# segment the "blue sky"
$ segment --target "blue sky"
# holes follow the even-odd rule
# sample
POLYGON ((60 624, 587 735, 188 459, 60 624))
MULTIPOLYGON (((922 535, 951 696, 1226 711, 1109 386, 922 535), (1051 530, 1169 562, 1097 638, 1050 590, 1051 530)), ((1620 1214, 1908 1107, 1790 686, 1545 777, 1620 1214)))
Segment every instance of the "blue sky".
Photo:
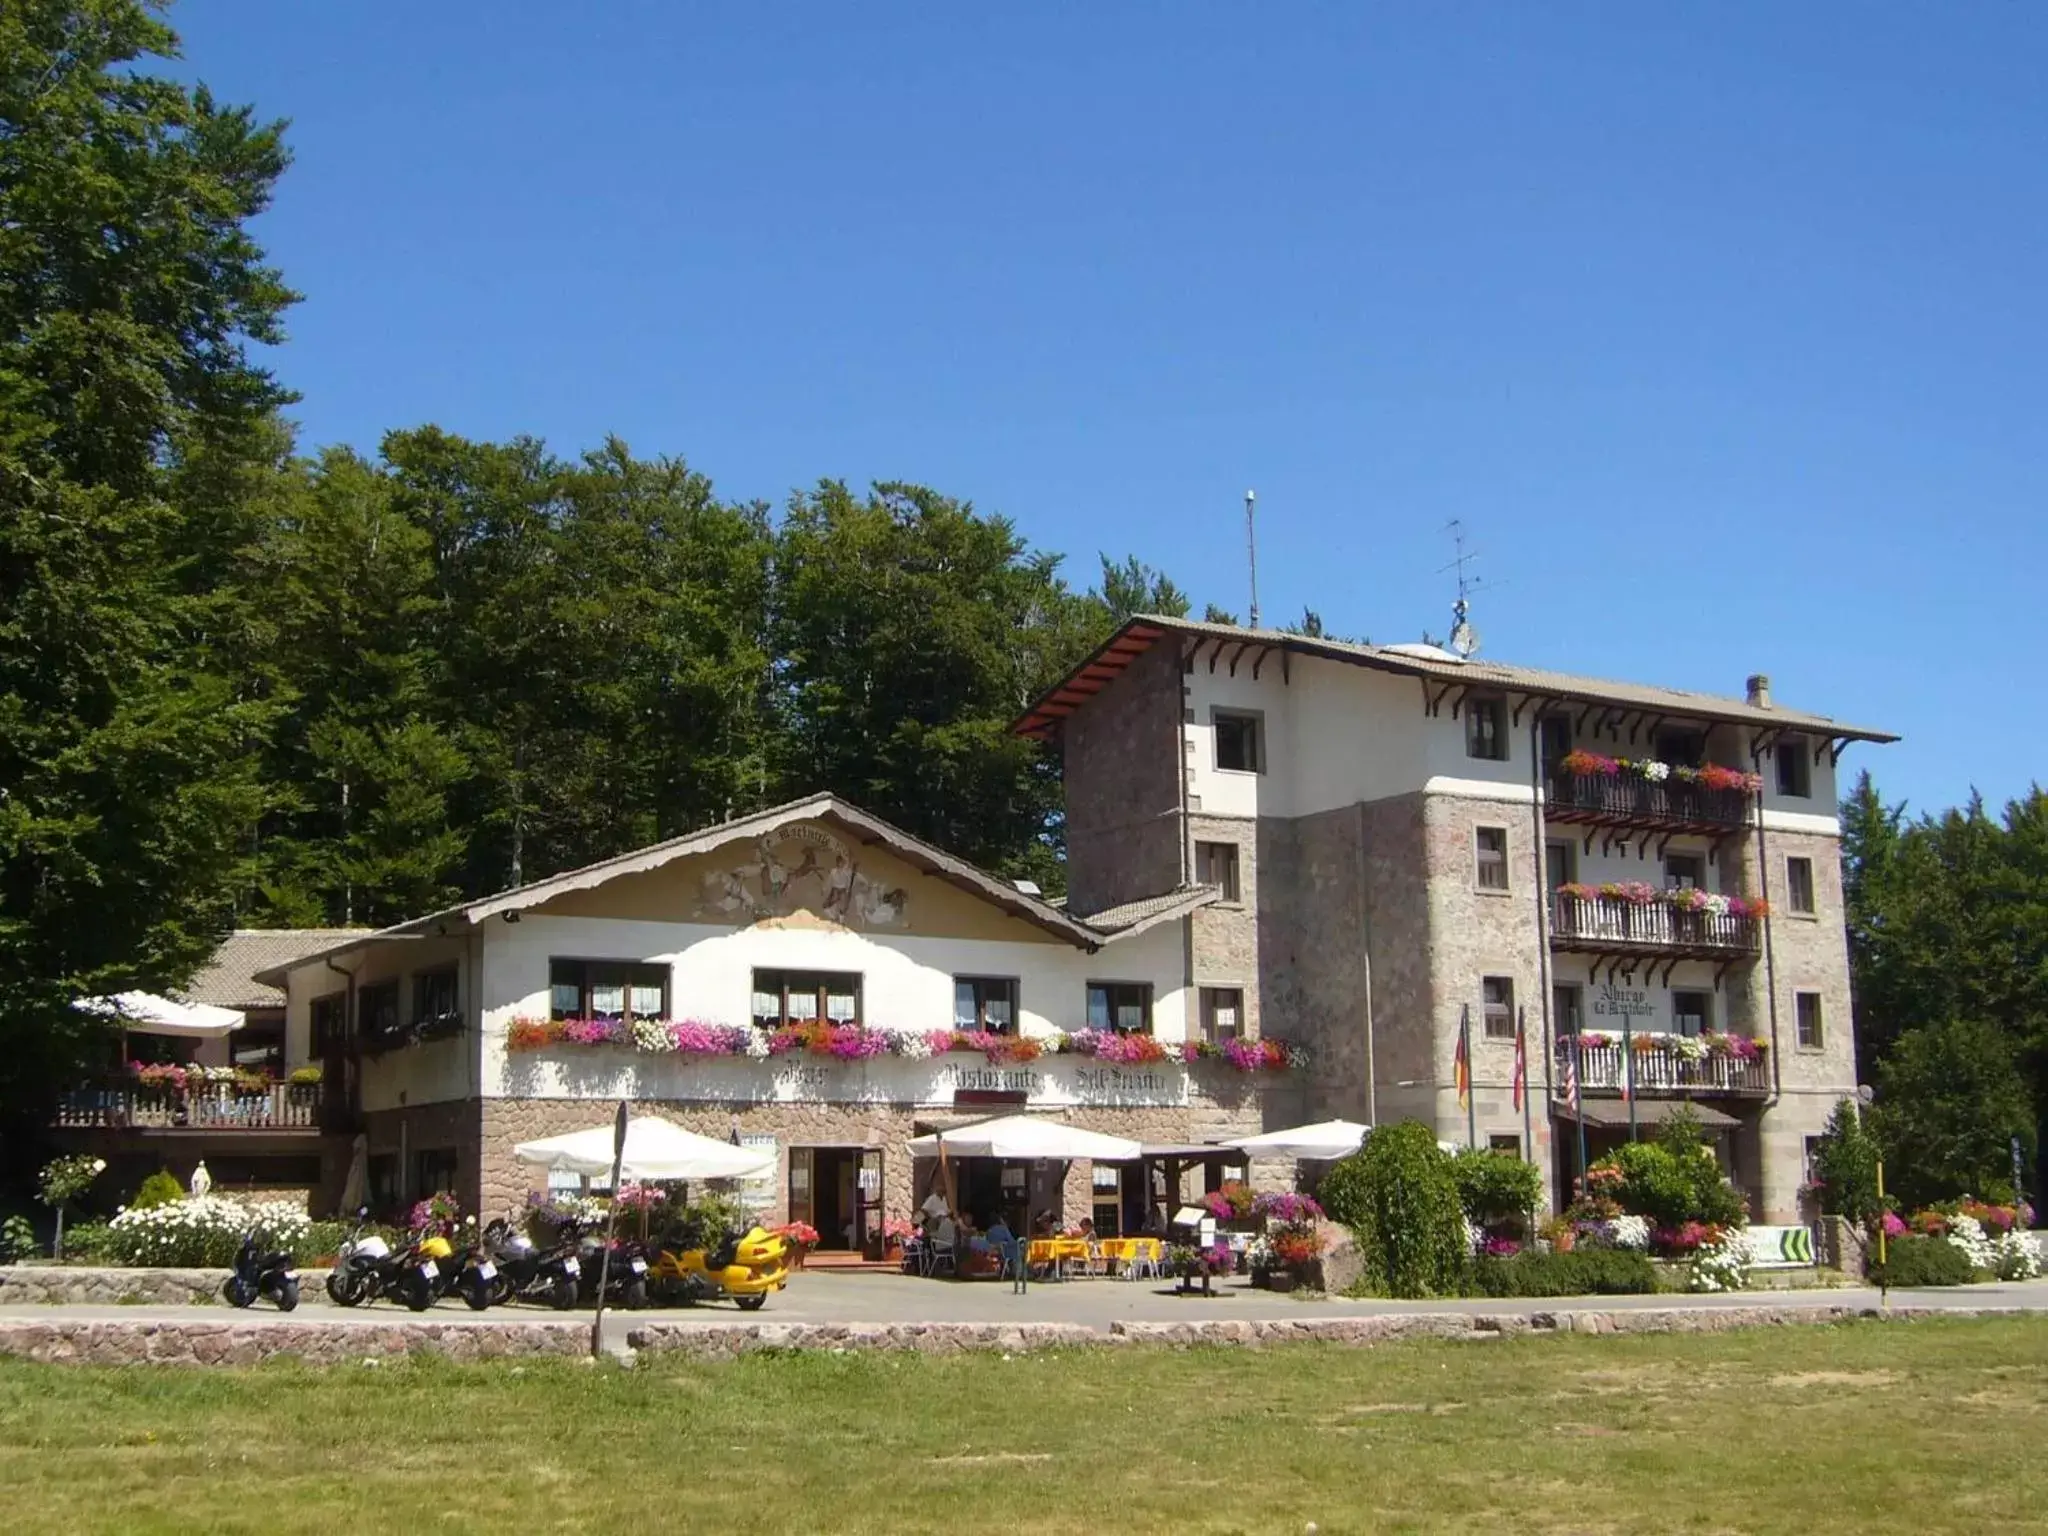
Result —
POLYGON ((570 452, 617 433, 641 453, 681 453, 730 496, 775 499, 820 477, 916 479, 1006 514, 1086 585, 1099 549, 1161 564, 1196 597, 1244 611, 1242 492, 1259 491, 1261 607, 1270 622, 1316 607, 1334 631, 1394 642, 1446 627, 1453 517, 1481 552, 1476 620, 1493 658, 1729 693, 1763 669, 1783 702, 1905 732, 1904 745, 1852 752, 1889 795, 1940 806, 1979 786, 1995 802, 2047 776, 2043 340, 2048 314, 2048 17, 2032 6, 1217 5, 789 6, 182 0, 187 73, 292 124, 296 164, 259 231, 305 299, 278 360, 309 447, 430 421, 478 437, 533 433, 570 452))

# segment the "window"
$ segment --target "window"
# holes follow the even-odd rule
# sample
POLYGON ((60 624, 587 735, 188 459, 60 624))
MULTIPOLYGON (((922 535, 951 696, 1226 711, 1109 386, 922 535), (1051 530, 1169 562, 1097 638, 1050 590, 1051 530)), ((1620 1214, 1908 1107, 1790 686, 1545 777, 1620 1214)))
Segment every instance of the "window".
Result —
POLYGON ((416 1029, 452 1030, 460 1026, 457 987, 457 966, 451 964, 415 973, 412 979, 412 1007, 411 1022, 416 1029))
POLYGON ((1198 883, 1219 888, 1222 902, 1236 903, 1241 900, 1238 845, 1234 843, 1198 842, 1195 846, 1198 883))
POLYGON ((1522 1156, 1522 1142, 1520 1136, 1515 1134, 1490 1134, 1488 1141, 1488 1151, 1513 1157, 1519 1160, 1522 1156))
POLYGON ((1554 712, 1543 716, 1541 722, 1541 747, 1545 765, 1553 771, 1562 758, 1569 754, 1573 748, 1572 718, 1568 713, 1554 712))
POLYGON ((1819 1181, 1821 1152, 1826 1137, 1809 1135, 1803 1138, 1803 1165, 1802 1184, 1810 1189, 1819 1181))
POLYGON ((997 1034, 1011 1034, 1017 1032, 1017 980, 1005 978, 955 977, 954 1028, 964 1030, 981 1030, 997 1034))
POLYGON ((1482 983, 1485 1038, 1493 1039, 1513 1039, 1515 1035, 1514 1014, 1514 991, 1512 979, 1504 977, 1484 977, 1482 983))
POLYGON ((1796 1026, 1795 1040, 1800 1049, 1821 1049, 1824 1042, 1822 999, 1818 993, 1800 992, 1795 994, 1796 1026))
POLYGON ((1779 795, 1796 798, 1808 798, 1811 794, 1811 764, 1804 738, 1795 737, 1779 744, 1775 749, 1776 765, 1776 790, 1779 795))
POLYGON ((284 1025, 282 1019, 259 1021, 253 1019, 229 1037, 230 1063, 237 1068, 282 1073, 285 1058, 284 1025))
POLYGON ((1550 841, 1546 845, 1546 869, 1550 887, 1554 892, 1559 885, 1576 883, 1578 846, 1574 841, 1550 841))
POLYGON ((367 1042, 395 1035, 401 1027, 399 983, 395 979, 359 988, 358 996, 359 1033, 367 1042))
POLYGON ((665 1017, 668 1012, 667 999, 670 971, 666 965, 609 961, 555 959, 550 961, 551 1017, 557 1020, 568 1018, 608 1019, 665 1017))
POLYGON ((1218 770, 1256 773, 1263 771, 1263 761, 1260 717, 1255 714, 1219 710, 1211 713, 1215 743, 1215 764, 1218 770))
POLYGON ((1702 889, 1705 882, 1705 859, 1699 854, 1669 854, 1665 860, 1665 873, 1666 889, 1702 889))
POLYGON ((342 1048, 347 1038, 346 993, 336 992, 312 1000, 310 1008, 310 1053, 317 1059, 342 1048))
POLYGON ((1681 1036, 1698 1037, 1712 1028, 1711 997, 1708 992, 1691 990, 1675 990, 1671 993, 1674 1029, 1681 1036))
POLYGON ((1787 905, 1790 912, 1803 915, 1815 915, 1816 909, 1813 861, 1806 857, 1788 857, 1786 863, 1787 905))
POLYGON ((438 1148, 418 1150, 413 1156, 413 1179, 411 1193, 415 1198, 425 1198, 438 1193, 453 1193, 458 1183, 458 1157, 453 1149, 438 1148))
POLYGON ((1655 734, 1654 749, 1657 759, 1671 765, 1693 767, 1703 766, 1705 758, 1705 737, 1701 732, 1670 729, 1662 729, 1655 734))
POLYGON ((1553 986, 1552 1005, 1554 1027, 1559 1036, 1577 1035, 1583 1027, 1582 987, 1575 983, 1560 983, 1553 986))
POLYGON ((765 1028, 822 1021, 839 1024, 861 1022, 861 976, 857 973, 842 973, 757 970, 753 973, 752 1017, 756 1025, 765 1028))
POLYGON ((1114 982, 1092 983, 1087 984, 1087 1023, 1089 1028, 1127 1033, 1150 1033, 1152 996, 1150 984, 1114 982))
POLYGON ((1475 759, 1505 761, 1509 758, 1505 700, 1496 696, 1467 699, 1465 706, 1468 756, 1475 759))
POLYGON ((1509 889, 1507 830, 1499 827, 1477 827, 1475 831, 1475 885, 1482 890, 1505 892, 1509 889))
POLYGON ((1231 988, 1203 987, 1200 993, 1200 1025, 1205 1042, 1219 1045, 1228 1040, 1241 1037, 1244 1029, 1243 995, 1241 989, 1231 988))

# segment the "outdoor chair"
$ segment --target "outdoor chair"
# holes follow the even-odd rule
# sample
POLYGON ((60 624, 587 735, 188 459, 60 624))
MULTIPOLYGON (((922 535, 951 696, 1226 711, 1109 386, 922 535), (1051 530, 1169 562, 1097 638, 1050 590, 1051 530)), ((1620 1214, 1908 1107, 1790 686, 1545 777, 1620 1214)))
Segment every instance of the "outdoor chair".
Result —
POLYGON ((1161 1265, 1150 1244, 1140 1242, 1133 1245, 1123 1272, 1123 1279, 1133 1281, 1143 1278, 1157 1279, 1161 1277, 1161 1265))
POLYGON ((1028 1292, 1029 1274, 1024 1244, 1014 1237, 999 1246, 1002 1262, 1002 1275, 1011 1281, 1013 1294, 1022 1294, 1028 1292))
POLYGON ((929 1278, 942 1273, 951 1276, 956 1274, 955 1245, 932 1242, 927 1244, 924 1250, 925 1260, 924 1274, 929 1278))

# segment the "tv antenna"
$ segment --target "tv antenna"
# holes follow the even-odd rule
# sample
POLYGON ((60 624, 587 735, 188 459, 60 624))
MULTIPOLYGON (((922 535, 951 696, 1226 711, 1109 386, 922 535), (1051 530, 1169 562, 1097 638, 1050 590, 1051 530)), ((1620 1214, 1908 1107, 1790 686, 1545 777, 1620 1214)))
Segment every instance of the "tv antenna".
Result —
POLYGON ((1490 586, 1483 579, 1468 574, 1467 567, 1478 560, 1480 550, 1467 550, 1462 520, 1453 517, 1445 526, 1445 531, 1451 534, 1455 552, 1454 560, 1438 570, 1439 574, 1455 570, 1457 595, 1453 605, 1453 623, 1446 647, 1462 659, 1469 659, 1480 650, 1481 638, 1469 619, 1471 595, 1490 586))
POLYGON ((1255 510, 1255 490, 1247 489, 1244 499, 1247 536, 1249 577, 1250 585, 1249 628, 1255 629, 1259 627, 1259 609, 1256 570, 1256 546, 1254 516, 1255 510))

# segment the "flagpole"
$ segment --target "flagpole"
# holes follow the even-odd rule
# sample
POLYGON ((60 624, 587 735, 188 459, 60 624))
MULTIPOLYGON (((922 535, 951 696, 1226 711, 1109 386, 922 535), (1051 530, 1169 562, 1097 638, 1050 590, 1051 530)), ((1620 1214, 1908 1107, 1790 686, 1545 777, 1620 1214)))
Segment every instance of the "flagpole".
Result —
POLYGON ((1460 1050, 1463 1063, 1463 1093, 1468 1121, 1468 1147, 1476 1148, 1476 1100, 1473 1090, 1473 1075, 1470 1042, 1470 1012, 1468 1003, 1461 1008, 1461 1023, 1460 1050))
POLYGON ((1623 1017, 1625 1084, 1625 1094, 1629 1107, 1629 1132, 1631 1142, 1638 1140, 1637 1109, 1633 1062, 1631 1015, 1624 1011, 1623 1017))

